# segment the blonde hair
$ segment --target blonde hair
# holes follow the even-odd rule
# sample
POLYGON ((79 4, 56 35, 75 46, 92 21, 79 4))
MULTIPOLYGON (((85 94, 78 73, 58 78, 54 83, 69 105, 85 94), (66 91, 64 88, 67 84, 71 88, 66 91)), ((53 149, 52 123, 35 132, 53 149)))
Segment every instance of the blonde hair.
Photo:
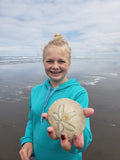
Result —
POLYGON ((48 44, 44 47, 43 52, 43 61, 45 56, 45 51, 50 47, 52 46, 61 47, 66 51, 67 51, 67 52, 69 55, 69 60, 71 60, 71 49, 69 45, 68 46, 68 42, 65 41, 63 37, 63 36, 58 33, 54 35, 54 39, 48 42, 48 44))

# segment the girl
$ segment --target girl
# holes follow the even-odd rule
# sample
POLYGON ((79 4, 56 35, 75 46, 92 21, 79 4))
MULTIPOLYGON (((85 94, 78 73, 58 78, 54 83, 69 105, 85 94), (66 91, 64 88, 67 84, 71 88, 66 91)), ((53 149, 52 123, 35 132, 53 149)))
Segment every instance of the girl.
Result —
POLYGON ((88 95, 86 91, 77 81, 78 80, 72 79, 68 80, 66 75, 67 75, 68 70, 71 63, 71 49, 68 44, 63 38, 60 34, 56 34, 53 40, 48 43, 45 47, 43 51, 43 60, 45 71, 49 78, 42 84, 37 86, 32 89, 30 98, 29 107, 29 118, 25 132, 25 136, 21 138, 21 145, 22 147, 19 153, 20 153, 21 160, 29 160, 33 152, 37 160, 49 160, 47 159, 54 160, 82 160, 82 153, 88 146, 92 140, 92 136, 91 134, 89 122, 89 118, 86 118, 86 123, 84 131, 81 135, 75 135, 72 141, 68 140, 66 133, 62 134, 60 139, 57 139, 53 127, 51 127, 47 121, 47 114, 48 110, 52 103, 61 98, 69 98, 76 101, 84 108, 84 112, 86 117, 90 117, 95 111, 91 108, 88 109, 88 95))

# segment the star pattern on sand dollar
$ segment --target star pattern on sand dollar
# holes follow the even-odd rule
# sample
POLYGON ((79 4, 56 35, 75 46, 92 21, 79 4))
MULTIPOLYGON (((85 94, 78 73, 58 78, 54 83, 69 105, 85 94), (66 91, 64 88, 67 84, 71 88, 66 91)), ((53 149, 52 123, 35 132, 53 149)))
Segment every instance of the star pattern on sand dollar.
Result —
POLYGON ((64 111, 65 107, 64 104, 60 104, 58 108, 58 111, 57 112, 53 112, 53 116, 52 114, 53 119, 57 122, 57 127, 60 132, 63 132, 65 130, 72 132, 75 130, 75 126, 69 122, 67 121, 70 121, 75 115, 76 117, 76 112, 75 111, 69 112, 66 114, 64 111))

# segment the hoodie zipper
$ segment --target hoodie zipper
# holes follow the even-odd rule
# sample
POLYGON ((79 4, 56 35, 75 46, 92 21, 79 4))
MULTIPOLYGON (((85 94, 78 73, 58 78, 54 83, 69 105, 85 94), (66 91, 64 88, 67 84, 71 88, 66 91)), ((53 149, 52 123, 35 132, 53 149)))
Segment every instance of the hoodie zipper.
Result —
MULTIPOLYGON (((51 95, 50 93, 51 87, 49 86, 46 98, 45 97, 45 101, 43 107, 42 113, 44 113, 45 109, 46 106, 50 98, 59 87, 58 85, 54 90, 53 88, 53 92, 52 90, 51 95)), ((43 117, 41 117, 41 125, 43 121, 43 117)))

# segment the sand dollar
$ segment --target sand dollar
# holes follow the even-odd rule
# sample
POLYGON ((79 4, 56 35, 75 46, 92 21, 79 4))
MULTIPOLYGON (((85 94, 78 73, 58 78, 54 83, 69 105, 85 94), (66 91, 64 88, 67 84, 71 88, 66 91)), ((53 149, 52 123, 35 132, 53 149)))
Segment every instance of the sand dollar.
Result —
POLYGON ((58 138, 60 138, 61 134, 66 132, 69 140, 73 138, 74 135, 80 135, 83 131, 85 127, 86 119, 85 115, 84 114, 83 109, 80 104, 75 101, 71 99, 66 98, 62 98, 54 102, 50 107, 48 111, 48 120, 51 126, 53 126, 53 127, 58 138))

